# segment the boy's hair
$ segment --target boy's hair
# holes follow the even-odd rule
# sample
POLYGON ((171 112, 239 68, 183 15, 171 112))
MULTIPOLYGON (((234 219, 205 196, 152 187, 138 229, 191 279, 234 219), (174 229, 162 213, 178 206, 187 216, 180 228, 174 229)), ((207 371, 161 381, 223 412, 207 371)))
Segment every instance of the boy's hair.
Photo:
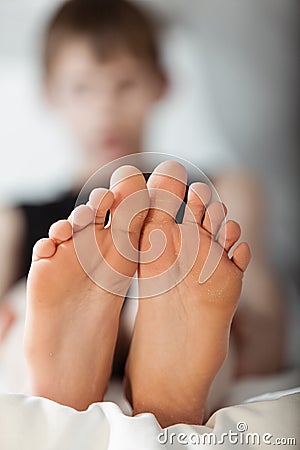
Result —
POLYGON ((45 35, 43 61, 45 75, 49 74, 56 56, 62 44, 76 38, 85 38, 89 44, 96 58, 102 61, 108 60, 117 54, 125 51, 138 58, 144 60, 152 69, 161 72, 155 26, 146 13, 136 6, 126 0, 68 0, 59 8, 50 21, 45 35))

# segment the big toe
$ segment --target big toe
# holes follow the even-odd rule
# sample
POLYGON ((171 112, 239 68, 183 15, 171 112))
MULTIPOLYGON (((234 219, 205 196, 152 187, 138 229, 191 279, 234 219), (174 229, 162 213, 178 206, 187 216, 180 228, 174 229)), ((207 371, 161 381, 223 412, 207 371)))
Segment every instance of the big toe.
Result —
POLYGON ((149 196, 145 179, 143 175, 136 167, 127 165, 119 168, 113 173, 110 182, 110 188, 114 195, 114 202, 111 208, 111 223, 112 227, 121 229, 130 233, 140 233, 145 219, 147 215, 149 206, 149 196))
POLYGON ((174 220, 184 198, 186 190, 187 174, 185 167, 179 163, 174 161, 166 161, 157 166, 147 182, 148 186, 150 198, 150 203, 151 209, 148 216, 149 219, 154 218, 158 221, 174 220))

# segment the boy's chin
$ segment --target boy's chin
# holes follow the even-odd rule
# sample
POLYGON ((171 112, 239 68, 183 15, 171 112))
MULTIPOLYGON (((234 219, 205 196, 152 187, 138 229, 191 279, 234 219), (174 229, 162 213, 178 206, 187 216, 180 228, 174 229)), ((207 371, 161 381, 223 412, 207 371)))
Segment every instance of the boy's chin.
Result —
POLYGON ((94 161, 95 165, 99 166, 100 165, 104 165, 108 163, 133 153, 137 153, 138 152, 135 148, 125 147, 114 146, 116 147, 108 146, 101 146, 103 147, 94 148, 89 154, 90 158, 94 161))

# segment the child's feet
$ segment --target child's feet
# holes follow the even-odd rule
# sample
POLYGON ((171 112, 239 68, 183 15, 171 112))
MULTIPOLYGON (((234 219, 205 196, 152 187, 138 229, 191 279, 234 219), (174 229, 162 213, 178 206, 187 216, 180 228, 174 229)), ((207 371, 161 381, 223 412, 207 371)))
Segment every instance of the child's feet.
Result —
MULTIPOLYGON (((145 292, 151 297, 151 283, 155 297, 140 300, 133 339, 127 364, 126 388, 133 405, 134 413, 153 412, 163 427, 179 422, 201 424, 207 396, 211 384, 226 356, 231 322, 240 296, 243 274, 250 260, 250 253, 248 245, 243 243, 237 247, 230 259, 227 253, 240 237, 240 229, 238 224, 231 221, 221 227, 226 212, 222 204, 214 203, 205 211, 205 204, 209 203, 210 195, 208 187, 201 183, 195 183, 189 188, 188 205, 190 211, 186 210, 185 217, 182 225, 177 225, 174 219, 185 192, 186 173, 184 168, 175 162, 167 162, 160 165, 147 181, 152 205, 144 225, 140 246, 141 252, 149 250, 149 239, 152 245, 152 253, 159 253, 155 246, 162 242, 158 234, 156 242, 154 230, 162 230, 166 239, 165 249, 160 257, 154 262, 143 262, 139 264, 140 293, 143 298, 145 292), (184 278, 187 269, 183 262, 189 259, 189 254, 180 255, 180 251, 192 253, 198 242, 195 238, 195 223, 200 236, 200 244, 196 251, 196 259, 188 273, 184 278), (160 284, 162 294, 157 295, 155 279, 173 265, 174 271, 174 279, 164 276, 165 283, 170 284, 164 289, 160 284), (200 285, 199 278, 206 261, 215 262, 217 267, 208 280, 200 285), (172 264, 179 253, 180 264, 172 264), (220 228, 218 242, 213 241, 220 228), (167 205, 166 212, 162 211, 162 205, 167 205), (182 280, 178 285, 176 280, 182 280)), ((213 265, 208 270, 213 271, 213 265)))
POLYGON ((126 292, 137 267, 134 250, 138 248, 140 233, 149 205, 148 193, 143 175, 134 167, 124 166, 114 172, 111 181, 111 190, 97 189, 92 192, 87 205, 82 205, 75 209, 70 219, 57 222, 50 228, 49 238, 38 241, 33 252, 33 260, 28 279, 27 292, 27 311, 25 333, 25 351, 29 369, 33 395, 45 397, 80 410, 85 410, 91 403, 102 400, 110 374, 118 328, 119 316, 126 292), (109 209, 111 213, 111 225, 104 228, 105 217, 109 209), (138 202, 139 214, 135 215, 138 202), (129 249, 129 242, 135 247, 129 249))

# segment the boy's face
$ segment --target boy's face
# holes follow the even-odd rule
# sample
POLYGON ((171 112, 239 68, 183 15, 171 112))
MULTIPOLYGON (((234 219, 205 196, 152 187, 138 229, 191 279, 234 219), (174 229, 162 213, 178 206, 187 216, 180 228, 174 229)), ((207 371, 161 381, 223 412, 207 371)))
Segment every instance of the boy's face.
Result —
POLYGON ((83 149, 95 162, 103 164, 116 158, 141 150, 141 145, 145 121, 155 101, 163 94, 163 82, 159 75, 149 70, 147 65, 127 53, 121 53, 104 62, 97 61, 86 42, 82 39, 64 45, 56 56, 48 82, 48 92, 53 103, 71 126, 83 149))

